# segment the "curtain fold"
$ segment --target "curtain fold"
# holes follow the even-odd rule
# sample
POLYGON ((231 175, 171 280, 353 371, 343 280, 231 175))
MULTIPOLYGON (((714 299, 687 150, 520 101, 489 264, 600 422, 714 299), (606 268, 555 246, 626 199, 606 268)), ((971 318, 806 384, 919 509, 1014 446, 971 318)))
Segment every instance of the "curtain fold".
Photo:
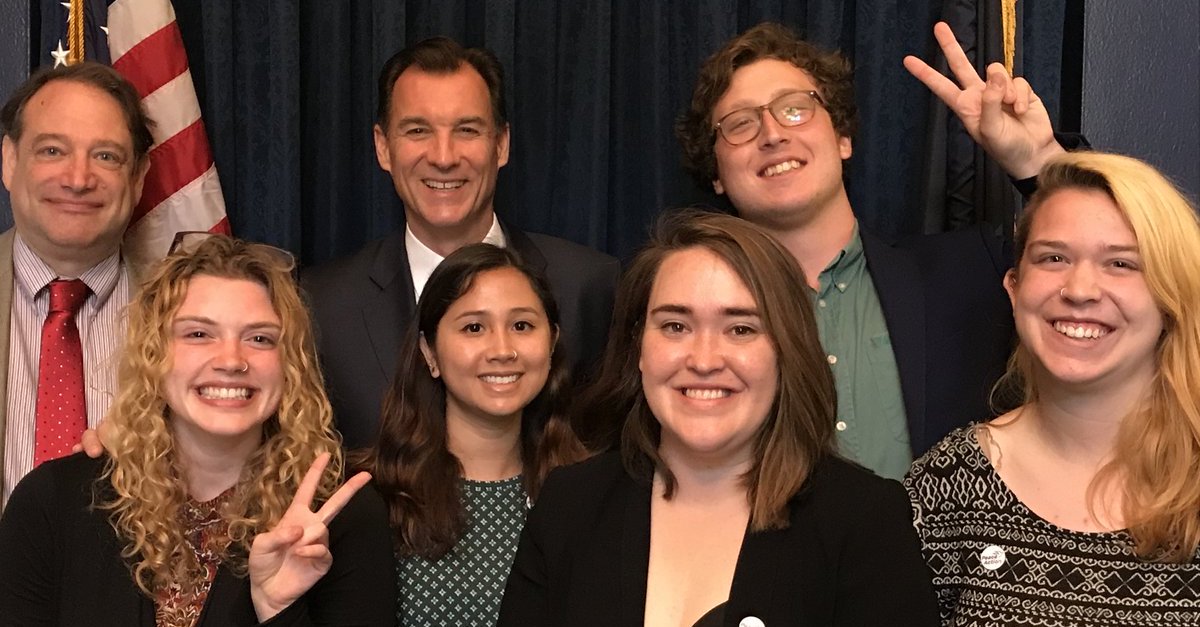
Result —
MULTIPOLYGON (((935 114, 930 95, 900 64, 905 53, 933 59, 932 23, 956 3, 976 12, 987 3, 940 0, 667 0, 656 2, 589 0, 522 2, 515 0, 381 0, 301 1, 175 0, 235 234, 293 249, 307 265, 350 252, 402 224, 402 207, 389 178, 377 165, 372 141, 377 73, 385 60, 407 43, 438 34, 494 50, 504 65, 513 144, 509 165, 501 170, 496 208, 501 217, 520 228, 562 236, 627 258, 643 240, 653 219, 664 208, 697 203, 728 206, 706 186, 695 186, 682 172, 672 121, 687 103, 699 64, 731 36, 763 20, 781 21, 824 48, 840 48, 855 64, 861 127, 847 171, 850 198, 863 223, 889 236, 916 233, 995 218, 986 198, 970 192, 966 210, 940 199, 965 192, 946 183, 946 157, 931 129, 952 128, 940 141, 953 143, 952 123, 935 114)), ((1056 98, 1064 0, 1022 0, 1024 59, 1038 62, 1035 89, 1056 98)), ((976 17, 954 27, 961 39, 975 41, 986 25, 976 17)))

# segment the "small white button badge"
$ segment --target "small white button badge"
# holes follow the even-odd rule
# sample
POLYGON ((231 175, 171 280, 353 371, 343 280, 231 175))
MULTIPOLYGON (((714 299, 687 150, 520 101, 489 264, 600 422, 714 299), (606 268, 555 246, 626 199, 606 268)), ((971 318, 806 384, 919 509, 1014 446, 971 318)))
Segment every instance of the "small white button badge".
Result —
POLYGON ((765 623, 759 618, 754 616, 748 616, 739 621, 739 627, 765 627, 765 623))
POLYGON ((994 545, 990 545, 981 551, 979 556, 981 565, 986 569, 992 571, 996 570, 1004 564, 1006 559, 1005 552, 1000 546, 994 545))

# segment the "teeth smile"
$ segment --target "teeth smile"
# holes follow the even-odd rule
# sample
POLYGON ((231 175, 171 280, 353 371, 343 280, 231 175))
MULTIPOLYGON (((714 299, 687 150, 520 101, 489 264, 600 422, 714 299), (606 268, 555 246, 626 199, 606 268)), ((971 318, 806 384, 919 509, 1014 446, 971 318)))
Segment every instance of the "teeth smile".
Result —
POLYGON ((481 378, 485 383, 494 384, 506 384, 515 382, 519 377, 520 375, 515 374, 503 376, 487 375, 481 376, 481 378))
POLYGON ((790 160, 768 167, 763 170, 763 177, 772 177, 801 167, 801 163, 797 160, 790 160))
POLYGON ((686 397, 699 400, 712 400, 726 397, 730 395, 730 391, 726 389, 704 389, 684 388, 683 393, 686 397))
POLYGON ((1097 339, 1105 336, 1111 331, 1107 328, 1100 325, 1093 324, 1054 322, 1053 327, 1057 332, 1076 339, 1097 339))
POLYGON ((455 181, 446 181, 426 180, 423 181, 425 185, 433 189, 443 190, 452 189, 456 189, 463 186, 466 182, 461 180, 455 181))
POLYGON ((202 398, 209 399, 230 400, 234 399, 241 400, 247 400, 251 395, 250 389, 246 388, 205 387, 201 387, 198 392, 202 398))

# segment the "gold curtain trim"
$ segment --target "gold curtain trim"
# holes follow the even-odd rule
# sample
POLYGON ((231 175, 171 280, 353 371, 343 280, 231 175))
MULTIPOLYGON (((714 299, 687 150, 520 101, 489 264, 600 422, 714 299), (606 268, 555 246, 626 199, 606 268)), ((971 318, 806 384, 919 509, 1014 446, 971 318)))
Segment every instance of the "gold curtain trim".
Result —
POLYGON ((84 60, 85 51, 84 40, 84 0, 70 0, 68 27, 68 44, 69 48, 67 62, 69 66, 84 60))
POLYGON ((1004 65, 1009 74, 1012 75, 1014 66, 1016 33, 1017 22, 1016 5, 1018 0, 1000 0, 1002 5, 1002 20, 1004 55, 1004 65))

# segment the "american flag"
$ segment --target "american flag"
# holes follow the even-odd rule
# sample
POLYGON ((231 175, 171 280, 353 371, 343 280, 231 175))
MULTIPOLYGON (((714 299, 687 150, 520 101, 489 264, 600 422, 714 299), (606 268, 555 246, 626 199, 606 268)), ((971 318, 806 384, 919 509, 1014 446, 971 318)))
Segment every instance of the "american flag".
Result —
POLYGON ((150 152, 151 164, 140 201, 134 211, 125 240, 124 253, 135 263, 149 263, 165 255, 176 231, 204 230, 229 234, 230 230, 218 176, 204 127, 183 44, 170 0, 41 0, 41 39, 43 64, 68 63, 83 58, 109 63, 135 86, 153 122, 154 145, 150 152))

